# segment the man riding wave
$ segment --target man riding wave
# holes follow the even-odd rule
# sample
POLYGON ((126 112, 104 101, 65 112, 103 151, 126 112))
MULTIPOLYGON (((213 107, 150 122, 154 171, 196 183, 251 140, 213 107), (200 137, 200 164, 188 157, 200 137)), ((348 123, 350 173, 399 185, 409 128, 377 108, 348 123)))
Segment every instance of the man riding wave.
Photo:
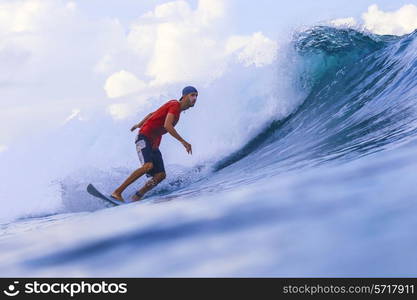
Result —
POLYGON ((111 195, 111 197, 120 201, 124 201, 122 193, 129 185, 145 174, 152 178, 140 189, 132 196, 132 201, 138 201, 150 190, 165 179, 166 175, 163 161, 159 146, 163 135, 168 132, 183 145, 188 153, 192 155, 192 146, 180 136, 174 127, 179 120, 180 115, 182 111, 186 110, 195 105, 198 95, 197 89, 191 86, 186 86, 182 92, 182 97, 178 100, 171 100, 167 102, 155 111, 150 113, 141 121, 132 127, 130 131, 140 128, 135 140, 136 150, 141 163, 141 167, 134 171, 111 195))

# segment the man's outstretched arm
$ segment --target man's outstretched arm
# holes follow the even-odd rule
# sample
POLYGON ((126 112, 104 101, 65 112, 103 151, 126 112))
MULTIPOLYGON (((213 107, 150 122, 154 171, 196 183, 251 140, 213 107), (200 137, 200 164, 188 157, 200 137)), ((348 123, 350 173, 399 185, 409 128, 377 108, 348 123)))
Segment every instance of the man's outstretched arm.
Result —
POLYGON ((138 128, 140 128, 143 124, 153 113, 152 111, 151 113, 150 113, 141 121, 137 124, 134 125, 131 129, 131 131, 133 131, 138 128))
POLYGON ((174 114, 170 113, 168 113, 165 120, 164 124, 164 128, 175 138, 180 142, 182 143, 188 153, 192 154, 192 149, 191 144, 190 144, 183 139, 174 128, 173 123, 175 118, 174 114))

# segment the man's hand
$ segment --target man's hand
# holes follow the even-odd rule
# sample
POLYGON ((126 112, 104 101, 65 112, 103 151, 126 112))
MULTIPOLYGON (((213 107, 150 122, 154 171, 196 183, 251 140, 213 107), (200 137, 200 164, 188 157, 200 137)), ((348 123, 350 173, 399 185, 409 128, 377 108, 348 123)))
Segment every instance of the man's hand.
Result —
POLYGON ((192 154, 192 148, 191 144, 190 144, 184 140, 185 141, 182 141, 183 146, 186 148, 187 153, 192 154))
POLYGON ((165 120, 164 124, 164 128, 175 138, 182 143, 186 150, 189 154, 192 154, 192 146, 181 137, 175 129, 173 124, 174 122, 175 117, 174 114, 170 113, 168 113, 165 120))

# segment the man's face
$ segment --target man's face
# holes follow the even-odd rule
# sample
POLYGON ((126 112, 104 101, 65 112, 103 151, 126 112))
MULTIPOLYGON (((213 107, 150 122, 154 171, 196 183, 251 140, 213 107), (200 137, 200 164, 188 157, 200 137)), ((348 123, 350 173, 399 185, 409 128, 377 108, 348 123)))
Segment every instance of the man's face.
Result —
POLYGON ((188 96, 188 105, 189 103, 188 107, 193 107, 195 104, 197 100, 198 94, 199 93, 192 92, 194 93, 190 93, 188 96))

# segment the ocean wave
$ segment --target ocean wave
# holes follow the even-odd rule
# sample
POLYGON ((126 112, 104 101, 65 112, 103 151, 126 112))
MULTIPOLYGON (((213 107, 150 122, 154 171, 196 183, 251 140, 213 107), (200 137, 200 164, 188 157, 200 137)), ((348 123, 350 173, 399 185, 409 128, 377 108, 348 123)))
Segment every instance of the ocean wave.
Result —
POLYGON ((252 161, 256 161, 255 169, 289 160, 293 163, 302 160, 308 165, 313 161, 319 162, 346 157, 353 158, 382 149, 399 141, 415 136, 417 126, 415 106, 417 100, 415 94, 416 85, 415 78, 417 71, 417 53, 415 52, 417 31, 403 37, 374 35, 349 28, 343 29, 323 26, 319 26, 294 34, 293 47, 303 61, 303 68, 298 75, 308 93, 302 104, 290 115, 283 119, 271 120, 260 134, 256 136, 240 149, 219 161, 214 168, 218 171, 246 157, 252 161), (262 160, 253 160, 262 150, 269 155, 262 160))

